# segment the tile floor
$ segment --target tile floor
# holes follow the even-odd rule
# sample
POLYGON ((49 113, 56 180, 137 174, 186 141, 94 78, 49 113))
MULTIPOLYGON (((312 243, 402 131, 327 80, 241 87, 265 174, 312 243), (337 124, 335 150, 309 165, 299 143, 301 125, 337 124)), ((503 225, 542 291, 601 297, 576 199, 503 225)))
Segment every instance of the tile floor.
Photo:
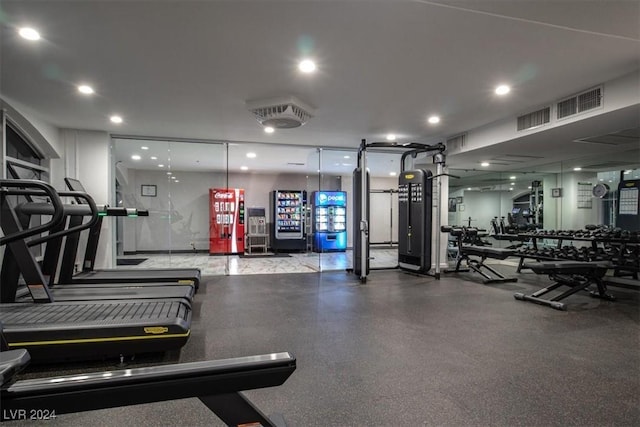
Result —
MULTIPOLYGON (((135 266, 128 265, 122 267, 143 269, 150 268, 200 268, 202 275, 239 275, 293 273, 311 273, 327 271, 345 270, 352 267, 352 250, 344 252, 326 253, 294 253, 283 256, 247 256, 241 257, 236 255, 226 256, 210 256, 206 254, 176 254, 158 255, 138 254, 132 257, 138 258, 145 256, 147 260, 135 266)), ((370 252, 371 256, 370 268, 394 268, 397 264, 397 248, 372 248, 370 252)))

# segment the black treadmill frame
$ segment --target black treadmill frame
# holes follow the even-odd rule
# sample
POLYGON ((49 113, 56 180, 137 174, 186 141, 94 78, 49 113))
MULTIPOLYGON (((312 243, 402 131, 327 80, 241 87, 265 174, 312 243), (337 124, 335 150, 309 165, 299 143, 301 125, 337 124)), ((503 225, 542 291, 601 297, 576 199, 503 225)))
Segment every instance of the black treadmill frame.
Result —
MULTIPOLYGON (((249 401, 240 391, 282 385, 296 369, 296 358, 289 353, 283 352, 248 357, 141 368, 19 381, 12 384, 3 384, 1 392, 3 407, 3 419, 6 414, 56 413, 55 415, 186 398, 197 397, 227 425, 252 425, 259 422, 262 426, 277 426, 276 422, 268 417, 249 401)), ((25 363, 18 351, 10 352, 17 363, 25 363)), ((2 371, 14 373, 17 368, 10 366, 2 371)))

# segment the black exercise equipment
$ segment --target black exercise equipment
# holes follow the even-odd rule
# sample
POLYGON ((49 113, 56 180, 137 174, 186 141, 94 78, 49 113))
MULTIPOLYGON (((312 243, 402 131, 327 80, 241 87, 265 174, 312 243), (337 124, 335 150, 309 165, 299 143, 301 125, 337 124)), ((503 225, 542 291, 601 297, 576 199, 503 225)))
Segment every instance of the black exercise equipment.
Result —
POLYGON ((616 210, 616 225, 621 228, 632 231, 640 232, 640 180, 624 180, 622 178, 618 186, 618 197, 619 199, 616 210))
MULTIPOLYGON (((354 213, 354 231, 353 272, 359 276, 361 282, 365 284, 369 271, 369 225, 370 221, 369 192, 369 172, 367 168, 367 148, 391 148, 404 149, 401 162, 401 173, 399 185, 400 216, 398 242, 399 255, 398 260, 398 267, 414 272, 427 273, 431 267, 431 186, 430 179, 436 178, 438 184, 444 162, 444 152, 446 147, 441 143, 430 145, 417 143, 377 142, 368 143, 363 138, 358 151, 358 163, 353 175, 354 213), (411 171, 405 170, 405 159, 410 156, 414 158, 420 153, 427 153, 435 150, 434 161, 438 166, 438 173, 435 177, 423 170, 411 171), (403 220, 412 222, 402 224, 403 220)), ((435 245, 438 249, 436 257, 436 277, 439 278, 439 242, 435 245)), ((437 221, 439 225, 439 210, 437 221)))
POLYGON ((609 262, 589 262, 567 261, 542 261, 544 262, 527 263, 524 267, 529 268, 537 274, 547 274, 554 283, 539 290, 529 295, 518 293, 514 294, 514 298, 519 300, 532 302, 554 308, 560 310, 566 310, 566 305, 560 301, 582 290, 584 290, 594 283, 597 287, 597 291, 590 292, 591 296, 611 301, 615 299, 612 295, 608 294, 603 279, 608 269, 612 267, 609 262), (568 290, 548 299, 541 297, 563 286, 569 286, 568 290))
POLYGON ((398 199, 399 205, 398 258, 400 268, 420 273, 426 273, 431 269, 432 193, 431 172, 423 170, 413 170, 409 171, 402 171, 399 178, 399 194, 398 199))
MULTIPOLYGON (((105 285, 88 287, 76 286, 52 286, 52 280, 47 281, 38 263, 28 248, 32 245, 47 242, 44 265, 51 250, 50 243, 55 243, 54 247, 58 247, 64 236, 69 233, 79 233, 83 230, 89 228, 96 222, 99 212, 94 202, 88 195, 78 192, 58 192, 58 196, 70 196, 86 200, 87 204, 75 205, 62 205, 63 216, 88 217, 92 219, 85 223, 81 221, 66 230, 63 224, 53 228, 54 232, 39 239, 28 241, 22 239, 12 242, 4 255, 0 274, 3 289, 1 303, 13 303, 24 297, 32 297, 36 302, 67 301, 78 301, 180 298, 190 304, 194 293, 194 287, 190 284, 179 286, 136 286, 132 284, 116 286, 105 285), (18 282, 21 275, 29 292, 18 293, 18 282), (47 298, 40 294, 47 293, 47 298), (34 293, 34 288, 40 292, 34 293)), ((4 232, 12 233, 16 230, 28 228, 32 217, 51 215, 56 211, 51 204, 28 202, 14 206, 15 215, 4 215, 0 223, 4 232), (20 224, 15 223, 19 218, 20 224)), ((55 270, 47 272, 53 278, 57 264, 49 261, 50 267, 55 270)))
POLYGON ((460 227, 442 226, 441 231, 450 234, 456 238, 457 248, 456 265, 454 269, 448 269, 444 272, 451 273, 467 272, 472 270, 484 277, 483 284, 496 283, 517 282, 517 278, 510 278, 505 276, 495 269, 484 263, 488 259, 503 260, 514 254, 514 250, 464 244, 464 240, 473 240, 477 239, 478 229, 474 228, 460 227), (463 261, 467 268, 461 268, 463 261))
MULTIPOLYGON (((185 344, 190 334, 191 308, 185 301, 173 299, 152 299, 75 302, 55 302, 40 272, 21 272, 29 275, 30 291, 35 303, 0 304, 0 320, 4 325, 4 335, 9 349, 28 348, 33 360, 48 361, 61 359, 98 358, 178 349, 185 344)), ((21 238, 33 234, 33 230, 22 228, 12 198, 16 195, 28 194, 48 197, 54 209, 53 214, 57 221, 50 221, 46 228, 38 227, 38 231, 46 231, 60 222, 60 218, 64 218, 64 206, 57 192, 45 183, 31 180, 0 180, 0 205, 4 237, 2 242, 8 244, 4 256, 14 253, 14 248, 26 257, 33 257, 27 246, 20 242, 21 238)), ((30 243, 38 242, 40 238, 31 238, 30 243)))
POLYGON ((280 426, 275 418, 270 419, 249 401, 240 391, 282 385, 296 369, 296 359, 289 353, 284 352, 229 359, 179 364, 36 379, 15 381, 15 375, 29 363, 29 355, 25 349, 0 352, 0 378, 2 382, 1 395, 3 414, 2 421, 35 419, 40 420, 52 419, 62 414, 195 397, 199 399, 228 426, 280 426))
MULTIPOLYGON (((67 238, 60 268, 59 284, 96 284, 161 282, 185 284, 193 283, 197 291, 201 277, 200 269, 192 268, 165 268, 143 269, 94 269, 103 216, 99 216, 98 220, 88 231, 87 245, 85 250, 82 271, 74 274, 75 262, 81 233, 70 234, 67 238)), ((77 179, 65 178, 66 185, 73 190, 85 192, 82 184, 77 179)))

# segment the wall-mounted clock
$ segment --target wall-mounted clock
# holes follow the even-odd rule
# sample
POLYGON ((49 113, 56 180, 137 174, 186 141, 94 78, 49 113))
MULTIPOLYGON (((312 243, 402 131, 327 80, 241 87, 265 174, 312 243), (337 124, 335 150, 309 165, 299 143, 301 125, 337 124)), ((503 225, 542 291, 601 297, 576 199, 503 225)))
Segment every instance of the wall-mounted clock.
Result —
POLYGON ((603 198, 607 195, 610 189, 608 185, 603 183, 598 183, 593 187, 592 192, 592 193, 594 197, 603 198))

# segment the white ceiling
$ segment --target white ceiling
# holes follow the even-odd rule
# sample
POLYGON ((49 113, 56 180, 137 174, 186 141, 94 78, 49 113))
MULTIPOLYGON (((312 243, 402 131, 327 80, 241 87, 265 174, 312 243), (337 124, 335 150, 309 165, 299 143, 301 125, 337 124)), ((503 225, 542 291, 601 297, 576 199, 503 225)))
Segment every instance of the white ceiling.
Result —
MULTIPOLYGON (((0 3, 1 43, 0 93, 11 103, 29 108, 50 124, 66 128, 103 130, 122 135, 230 141, 234 144, 273 143, 357 149, 361 139, 382 140, 387 132, 396 133, 400 141, 433 142, 501 119, 640 69, 640 2, 609 0, 577 1, 474 1, 393 1, 303 1, 246 0, 242 1, 26 1, 4 0, 0 3), (244 103, 249 99, 293 95, 316 108, 315 115, 304 127, 265 134, 244 103), (39 28, 44 40, 31 44, 16 35, 16 28, 26 24, 39 28), (314 75, 301 75, 295 65, 302 57, 313 57, 319 68, 314 75), (492 93, 496 84, 507 81, 513 88, 511 95, 500 99, 492 93), (90 98, 80 96, 74 86, 82 81, 93 85, 97 94, 90 98), (126 119, 122 125, 109 124, 108 115, 117 112, 126 119), (442 116, 441 124, 432 127, 425 120, 430 113, 442 116)), ((534 152, 536 157, 517 166, 524 168, 577 157, 608 154, 610 147, 588 147, 573 140, 639 126, 638 108, 616 115, 554 130, 553 147, 544 132, 523 140, 451 157, 451 168, 474 170, 480 157, 534 152)), ((261 165, 290 156, 314 161, 308 150, 278 149, 264 149, 261 165)), ((324 164, 342 167, 342 162, 334 158, 324 164)), ((177 163, 178 149, 171 153, 177 163)))

